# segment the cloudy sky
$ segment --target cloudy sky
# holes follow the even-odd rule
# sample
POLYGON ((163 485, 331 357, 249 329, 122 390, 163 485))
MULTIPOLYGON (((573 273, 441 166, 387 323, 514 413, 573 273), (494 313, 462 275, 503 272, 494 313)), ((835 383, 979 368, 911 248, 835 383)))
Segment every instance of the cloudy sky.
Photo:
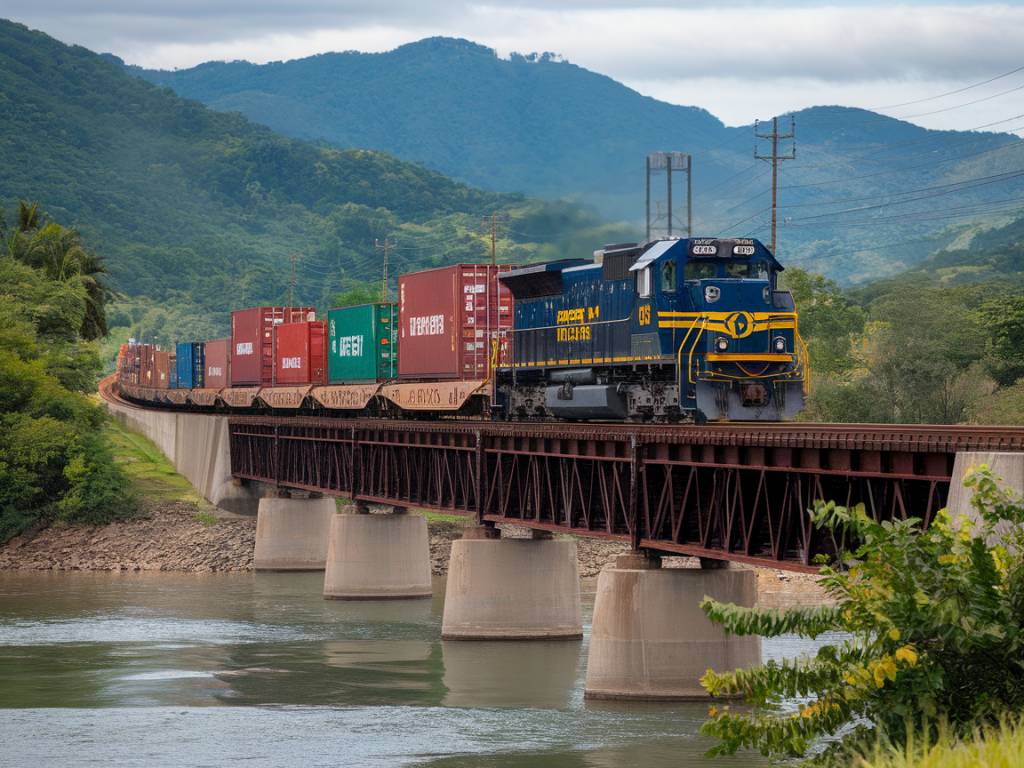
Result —
MULTIPOLYGON (((987 80, 1024 66, 1024 2, 910 2, 782 0, 590 0, 478 2, 471 0, 152 0, 38 0, 33 4, 2 1, 0 13, 66 41, 113 53, 145 67, 181 68, 216 59, 244 59, 260 63, 340 50, 383 51, 431 35, 464 37, 495 48, 498 53, 548 51, 621 81, 643 93, 672 103, 700 105, 733 125, 816 104, 840 104, 874 108, 920 100, 987 80)), ((881 111, 931 127, 968 128, 1024 113, 1024 73, 1024 69, 960 93, 881 111)), ((998 127, 1024 124, 1024 118, 998 127)))

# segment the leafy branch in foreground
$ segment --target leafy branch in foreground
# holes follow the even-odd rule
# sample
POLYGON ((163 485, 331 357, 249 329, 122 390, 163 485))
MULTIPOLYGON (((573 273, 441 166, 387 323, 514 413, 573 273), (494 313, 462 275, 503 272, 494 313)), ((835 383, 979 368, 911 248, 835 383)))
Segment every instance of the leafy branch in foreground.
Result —
MULTIPOLYGON (((814 638, 828 632, 842 633, 842 640, 823 645, 814 657, 768 663, 754 668, 721 673, 709 670, 701 682, 712 696, 740 697, 753 708, 712 707, 702 732, 719 739, 711 754, 728 754, 747 747, 772 756, 806 756, 826 735, 835 737, 828 754, 849 754, 879 740, 898 745, 906 741, 909 724, 944 722, 956 736, 1024 707, 1024 506, 1019 496, 1002 488, 984 464, 964 481, 973 492, 972 513, 953 520, 945 509, 926 530, 917 519, 876 522, 860 506, 849 508, 820 502, 811 514, 815 526, 830 530, 838 541, 850 539, 860 542, 853 553, 840 553, 839 565, 822 569, 822 582, 835 605, 774 611, 723 604, 707 598, 701 604, 707 615, 731 633, 772 636, 788 633, 814 638)), ((925 737, 935 738, 934 727, 925 737)))

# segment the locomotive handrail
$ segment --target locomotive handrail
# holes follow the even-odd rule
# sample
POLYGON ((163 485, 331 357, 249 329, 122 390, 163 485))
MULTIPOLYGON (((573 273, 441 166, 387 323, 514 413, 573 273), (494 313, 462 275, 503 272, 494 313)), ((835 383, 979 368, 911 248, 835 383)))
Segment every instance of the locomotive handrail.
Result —
POLYGON ((518 333, 546 330, 554 330, 562 328, 609 324, 627 322, 632 319, 632 313, 622 319, 604 320, 597 320, 575 323, 569 323, 527 328, 515 328, 501 329, 505 332, 509 332, 513 334, 518 333))
MULTIPOLYGON (((795 378, 802 375, 802 387, 805 395, 809 392, 808 369, 809 355, 806 344, 800 335, 798 328, 794 327, 794 336, 796 349, 794 349, 795 365, 791 370, 777 373, 766 373, 754 374, 744 371, 744 376, 731 375, 717 371, 704 371, 705 379, 721 379, 738 380, 746 378, 761 379, 795 378)), ((682 354, 692 333, 700 322, 700 328, 694 337, 688 352, 687 383, 696 384, 697 380, 693 363, 695 354, 699 355, 697 345, 711 319, 705 312, 695 317, 690 324, 677 352, 677 367, 681 369, 682 354)), ((767 330, 770 334, 773 329, 773 318, 769 318, 767 330)), ((785 313, 785 319, 796 318, 796 313, 785 313)))

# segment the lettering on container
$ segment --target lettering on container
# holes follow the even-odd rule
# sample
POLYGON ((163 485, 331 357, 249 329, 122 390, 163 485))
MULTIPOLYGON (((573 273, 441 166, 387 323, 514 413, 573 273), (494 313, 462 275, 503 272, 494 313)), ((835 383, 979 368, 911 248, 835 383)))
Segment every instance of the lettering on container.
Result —
POLYGON ((302 365, 302 359, 299 355, 295 357, 287 357, 281 358, 281 365, 282 369, 301 369, 302 365))
POLYGON ((218 377, 223 376, 223 369, 218 366, 210 366, 207 370, 207 376, 212 377, 218 377))
POLYGON ((444 335, 444 314, 436 314, 436 315, 412 317, 409 318, 409 330, 410 336, 423 336, 444 335))
POLYGON ((333 350, 339 357, 363 357, 364 336, 360 335, 354 335, 352 336, 340 337, 332 341, 333 350))
POLYGON ((240 342, 236 344, 235 350, 235 354, 241 356, 249 355, 253 354, 253 342, 240 342))

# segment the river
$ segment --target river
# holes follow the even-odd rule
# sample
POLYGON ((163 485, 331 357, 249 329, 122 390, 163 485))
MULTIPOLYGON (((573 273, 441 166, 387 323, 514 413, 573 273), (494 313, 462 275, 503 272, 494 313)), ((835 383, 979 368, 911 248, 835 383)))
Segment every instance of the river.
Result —
MULTIPOLYGON (((0 573, 0 765, 13 767, 152 766, 425 766, 447 768, 512 766, 519 768, 746 766, 767 764, 756 756, 709 760, 702 756, 711 743, 697 734, 707 708, 705 704, 650 704, 583 701, 583 685, 594 583, 584 584, 584 641, 518 642, 440 641, 443 580, 437 580, 433 600, 382 602, 331 602, 321 599, 322 574, 194 575, 188 574, 0 573)), ((800 640, 783 638, 764 642, 765 657, 791 656, 811 648, 800 640)))

